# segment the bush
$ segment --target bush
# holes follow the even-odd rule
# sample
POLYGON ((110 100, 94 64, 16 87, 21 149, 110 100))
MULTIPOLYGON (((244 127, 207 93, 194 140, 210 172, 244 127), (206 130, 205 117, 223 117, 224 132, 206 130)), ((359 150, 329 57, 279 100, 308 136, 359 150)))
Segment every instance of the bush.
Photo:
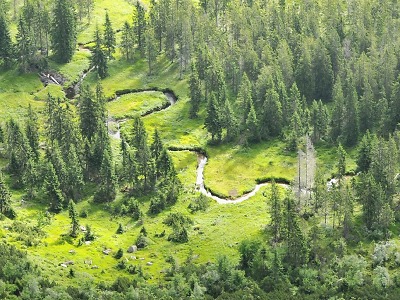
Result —
POLYGON ((208 208, 210 204, 210 200, 205 196, 206 195, 200 194, 197 198, 193 199, 189 205, 188 208, 191 212, 192 213, 194 213, 198 211, 206 211, 208 208))
POLYGON ((124 231, 124 229, 121 223, 120 223, 116 232, 118 234, 122 234, 124 231))
POLYGON ((116 253, 114 256, 114 258, 118 259, 122 258, 123 254, 123 250, 120 248, 116 253))
POLYGON ((87 218, 88 216, 88 211, 85 209, 80 212, 79 217, 83 218, 87 218))

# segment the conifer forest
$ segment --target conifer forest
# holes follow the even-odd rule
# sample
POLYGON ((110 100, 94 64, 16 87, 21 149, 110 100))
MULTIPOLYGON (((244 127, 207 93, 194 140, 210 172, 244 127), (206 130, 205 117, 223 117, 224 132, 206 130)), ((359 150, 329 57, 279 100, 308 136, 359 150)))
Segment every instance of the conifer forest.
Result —
POLYGON ((390 0, 0 0, 0 299, 80 299, 85 300, 186 299, 398 299, 400 292, 400 1, 390 0))

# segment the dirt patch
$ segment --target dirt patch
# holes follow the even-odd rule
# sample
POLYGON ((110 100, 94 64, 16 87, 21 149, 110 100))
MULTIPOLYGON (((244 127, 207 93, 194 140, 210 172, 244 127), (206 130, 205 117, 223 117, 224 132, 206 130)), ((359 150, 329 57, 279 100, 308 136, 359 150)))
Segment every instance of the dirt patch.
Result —
POLYGON ((61 85, 61 86, 66 82, 66 78, 64 77, 60 74, 53 70, 47 70, 40 73, 39 74, 40 79, 44 86, 46 86, 50 84, 54 84, 61 85))

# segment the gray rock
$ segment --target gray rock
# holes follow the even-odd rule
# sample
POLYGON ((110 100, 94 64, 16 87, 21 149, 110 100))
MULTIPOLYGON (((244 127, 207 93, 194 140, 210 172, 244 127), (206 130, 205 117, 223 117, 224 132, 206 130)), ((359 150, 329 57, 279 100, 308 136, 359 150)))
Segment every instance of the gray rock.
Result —
POLYGON ((135 245, 133 245, 129 247, 127 251, 128 253, 132 253, 137 251, 137 246, 135 245))

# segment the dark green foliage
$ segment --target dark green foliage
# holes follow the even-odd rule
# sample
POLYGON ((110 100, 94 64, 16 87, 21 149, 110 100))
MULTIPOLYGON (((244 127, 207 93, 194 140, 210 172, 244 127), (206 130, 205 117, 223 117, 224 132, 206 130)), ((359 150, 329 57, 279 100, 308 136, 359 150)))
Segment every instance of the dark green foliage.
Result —
POLYGON ((369 171, 372 160, 372 154, 374 145, 374 137, 368 130, 365 135, 363 137, 359 146, 357 162, 357 166, 359 171, 364 172, 368 172, 368 169, 369 171))
POLYGON ((65 200, 63 195, 61 191, 60 184, 58 177, 57 177, 55 169, 52 163, 47 163, 46 170, 44 186, 45 186, 45 191, 49 202, 50 210, 50 211, 58 213, 62 210, 64 203, 65 205, 65 200))
POLYGON ((192 214, 198 211, 206 211, 210 205, 210 201, 208 197, 207 197, 202 194, 201 194, 192 200, 188 207, 188 208, 192 214))
POLYGON ((11 205, 11 194, 8 189, 8 188, 5 183, 4 178, 2 173, 0 171, 0 214, 2 214, 6 215, 7 213, 8 212, 12 210, 11 205))
POLYGON ((107 57, 105 52, 102 48, 102 41, 100 32, 98 28, 96 28, 95 37, 95 48, 94 48, 92 53, 91 62, 92 66, 96 68, 97 71, 100 78, 103 79, 108 76, 108 72, 107 57))
POLYGON ((84 236, 84 240, 87 241, 93 241, 95 238, 94 232, 93 234, 91 227, 87 223, 86 227, 86 231, 84 236))
POLYGON ((198 117, 197 116, 199 110, 200 104, 202 101, 201 83, 199 78, 198 76, 198 72, 196 68, 196 64, 192 63, 191 69, 191 73, 189 82, 190 90, 190 105, 191 103, 189 117, 192 118, 198 117))
POLYGON ((142 52, 144 51, 145 41, 145 36, 146 25, 145 10, 143 4, 139 1, 137 1, 135 5, 134 14, 134 19, 133 17, 134 23, 134 30, 136 34, 136 38, 139 50, 142 52))
POLYGON ((112 58, 113 53, 115 53, 116 40, 114 30, 113 30, 111 22, 109 18, 108 11, 106 11, 104 27, 104 45, 107 50, 107 54, 110 59, 112 58))
POLYGON ((63 63, 69 62, 72 58, 75 49, 76 43, 76 23, 74 9, 73 4, 72 6, 68 0, 57 0, 54 6, 53 13, 52 27, 51 36, 52 44, 52 48, 56 61, 63 63))
POLYGON ((118 234, 122 234, 124 231, 124 229, 121 223, 120 222, 118 228, 116 232, 118 234))
POLYGON ((222 136, 222 117, 220 112, 218 106, 215 95, 212 95, 209 100, 208 102, 207 109, 207 115, 205 121, 205 125, 208 131, 211 133, 213 142, 215 140, 220 141, 222 136))
POLYGON ((70 233, 71 237, 77 237, 79 229, 79 222, 77 218, 78 216, 76 209, 75 203, 71 200, 70 199, 68 206, 68 213, 69 217, 71 220, 71 229, 70 233))
POLYGON ((134 50, 135 36, 134 36, 132 27, 131 26, 128 22, 125 22, 122 31, 121 45, 120 43, 121 50, 127 60, 133 60, 134 50))
POLYGON ((114 258, 118 259, 122 258, 123 254, 123 251, 120 247, 114 256, 114 258))
POLYGON ((114 173, 114 167, 110 155, 107 150, 104 154, 103 159, 101 166, 99 178, 100 182, 96 192, 94 196, 94 201, 101 203, 107 202, 111 202, 115 199, 116 195, 116 179, 114 173))
POLYGON ((277 242, 280 240, 281 236, 282 219, 281 202, 278 190, 278 186, 276 185, 275 181, 272 181, 271 190, 271 194, 268 198, 267 203, 271 217, 271 220, 269 225, 270 227, 273 238, 273 242, 277 242))
POLYGON ((39 157, 39 130, 37 114, 32 109, 31 105, 29 105, 27 115, 26 117, 27 119, 25 126, 25 129, 26 135, 30 148, 31 151, 34 156, 35 161, 38 161, 39 157))
POLYGON ((12 43, 9 30, 9 26, 7 21, 6 18, 6 14, 1 11, 0 12, 0 62, 4 62, 2 63, 7 67, 10 63, 13 54, 12 51, 12 43))

